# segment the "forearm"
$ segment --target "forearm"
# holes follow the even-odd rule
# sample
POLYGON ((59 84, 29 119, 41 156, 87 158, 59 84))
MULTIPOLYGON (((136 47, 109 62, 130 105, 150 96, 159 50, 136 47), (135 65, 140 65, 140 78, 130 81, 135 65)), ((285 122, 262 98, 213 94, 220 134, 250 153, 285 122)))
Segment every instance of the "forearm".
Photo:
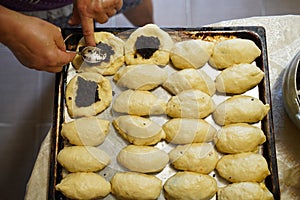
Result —
POLYGON ((22 21, 25 20, 21 18, 25 15, 22 14, 6 8, 0 5, 0 25, 1 23, 0 30, 0 42, 4 44, 5 45, 9 46, 10 43, 13 42, 13 33, 21 31, 20 28, 21 26, 22 28, 22 21))

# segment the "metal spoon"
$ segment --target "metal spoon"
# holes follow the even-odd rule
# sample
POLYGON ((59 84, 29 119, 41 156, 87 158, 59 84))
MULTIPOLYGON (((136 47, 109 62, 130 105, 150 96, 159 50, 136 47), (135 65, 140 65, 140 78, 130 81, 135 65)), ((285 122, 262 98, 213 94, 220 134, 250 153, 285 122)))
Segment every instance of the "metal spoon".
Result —
POLYGON ((100 48, 95 47, 91 46, 87 46, 80 51, 67 51, 69 52, 73 52, 81 56, 82 56, 83 60, 88 63, 93 64, 99 63, 99 62, 103 61, 106 57, 106 53, 102 53, 100 48))

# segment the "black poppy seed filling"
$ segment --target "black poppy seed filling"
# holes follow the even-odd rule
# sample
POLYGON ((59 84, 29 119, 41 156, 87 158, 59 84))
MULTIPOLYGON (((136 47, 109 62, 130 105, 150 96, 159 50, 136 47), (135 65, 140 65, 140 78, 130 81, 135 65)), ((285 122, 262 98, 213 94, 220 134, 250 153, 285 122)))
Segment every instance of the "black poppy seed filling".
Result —
MULTIPOLYGON (((100 42, 95 46, 100 49, 101 57, 105 57, 104 59, 99 61, 99 62, 96 63, 98 64, 104 62, 109 63, 110 61, 111 56, 115 54, 115 52, 112 47, 105 43, 100 42)), ((79 48, 79 52, 83 52, 81 51, 87 46, 80 46, 79 48)))
POLYGON ((101 54, 106 55, 105 57, 106 58, 101 61, 102 62, 104 62, 109 63, 110 61, 110 57, 115 54, 115 52, 112 47, 107 44, 101 42, 97 44, 96 47, 100 49, 101 54))
POLYGON ((98 85, 96 82, 92 81, 86 80, 80 77, 79 76, 77 80, 78 88, 76 93, 75 104, 79 107, 87 107, 91 105, 96 102, 101 101, 100 97, 99 99, 98 89, 98 85))
MULTIPOLYGON (((147 59, 151 58, 152 55, 158 50, 160 45, 160 41, 157 37, 149 36, 150 37, 144 36, 143 35, 138 37, 135 43, 135 45, 136 53, 142 56, 142 58, 147 59)), ((135 54, 135 58, 137 57, 135 54)))

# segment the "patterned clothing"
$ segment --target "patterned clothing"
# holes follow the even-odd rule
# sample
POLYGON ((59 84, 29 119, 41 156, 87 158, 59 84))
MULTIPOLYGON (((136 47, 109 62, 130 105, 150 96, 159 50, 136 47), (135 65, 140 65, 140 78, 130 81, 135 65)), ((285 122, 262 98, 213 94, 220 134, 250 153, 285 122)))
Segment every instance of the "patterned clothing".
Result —
MULTIPOLYGON (((38 17, 54 24, 62 28, 70 27, 67 22, 69 18, 72 13, 73 4, 73 0, 0 0, 0 5, 1 5, 12 10, 19 11, 27 15, 34 16, 38 17)), ((121 9, 118 13, 121 13, 140 4, 143 0, 123 0, 123 5, 121 9)))
MULTIPOLYGON (((67 5, 72 4, 73 0, 0 0, 0 4, 12 10, 19 11, 34 11, 49 10, 59 8, 67 5)), ((123 6, 121 10, 118 12, 123 12, 130 8, 134 7, 141 3, 142 0, 123 0, 123 6)))
POLYGON ((0 4, 9 9, 17 11, 37 11, 54 9, 62 7, 73 3, 73 0, 0 0, 0 4))

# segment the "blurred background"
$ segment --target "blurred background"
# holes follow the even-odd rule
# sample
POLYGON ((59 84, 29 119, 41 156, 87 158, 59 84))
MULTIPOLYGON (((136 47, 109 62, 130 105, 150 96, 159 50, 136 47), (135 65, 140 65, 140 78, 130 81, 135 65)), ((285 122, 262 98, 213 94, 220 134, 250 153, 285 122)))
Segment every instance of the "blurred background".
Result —
MULTIPOLYGON (((50 128, 52 123, 55 79, 55 74, 27 69, 20 64, 6 47, 0 44, 0 129, 0 195, 0 200, 19 200, 24 198, 26 188, 26 184, 30 176, 40 145, 50 128)), ((165 27, 198 27, 226 20, 259 16, 300 14, 300 0, 153 0, 154 20, 157 25, 165 27)), ((110 19, 106 24, 96 24, 100 27, 133 27, 127 19, 121 14, 110 19)))

